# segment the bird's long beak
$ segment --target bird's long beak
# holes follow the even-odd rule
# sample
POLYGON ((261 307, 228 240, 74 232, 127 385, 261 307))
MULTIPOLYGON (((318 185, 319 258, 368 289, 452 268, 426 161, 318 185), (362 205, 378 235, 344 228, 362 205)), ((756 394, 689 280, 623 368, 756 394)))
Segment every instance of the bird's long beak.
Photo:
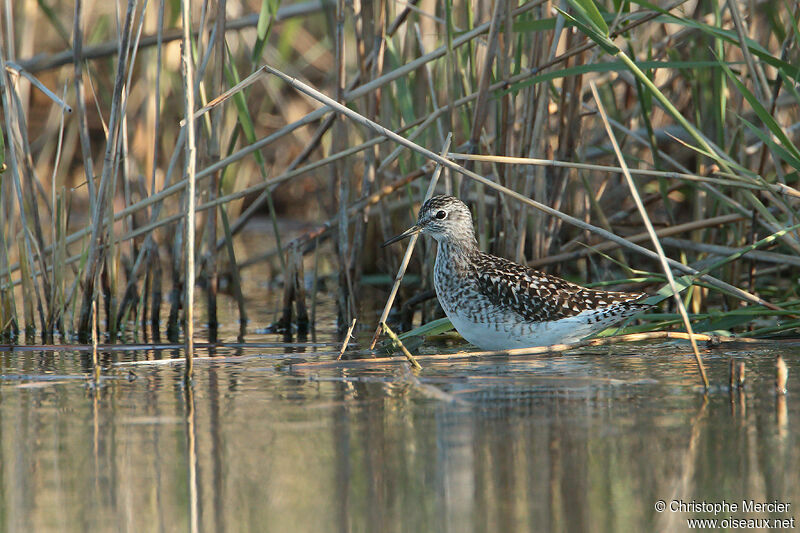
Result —
POLYGON ((419 225, 414 225, 402 233, 388 240, 382 244, 382 247, 385 247, 391 244, 411 236, 419 233, 423 230, 419 225))

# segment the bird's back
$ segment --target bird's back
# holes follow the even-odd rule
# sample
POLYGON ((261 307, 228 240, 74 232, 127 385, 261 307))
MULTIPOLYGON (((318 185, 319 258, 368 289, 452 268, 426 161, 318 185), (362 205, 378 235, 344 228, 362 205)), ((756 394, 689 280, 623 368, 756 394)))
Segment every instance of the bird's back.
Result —
POLYGON ((641 310, 645 306, 641 301, 648 295, 644 293, 632 292, 616 292, 587 288, 562 279, 487 253, 480 252, 476 263, 477 285, 482 294, 496 305, 510 308, 524 319, 531 321, 551 321, 578 315, 589 310, 601 310, 605 308, 641 310))
POLYGON ((642 293, 613 292, 587 288, 492 255, 477 251, 468 257, 452 257, 447 250, 439 250, 435 272, 435 284, 440 303, 451 321, 465 339, 485 349, 506 349, 574 342, 615 324, 647 307, 642 301, 646 295, 642 293))

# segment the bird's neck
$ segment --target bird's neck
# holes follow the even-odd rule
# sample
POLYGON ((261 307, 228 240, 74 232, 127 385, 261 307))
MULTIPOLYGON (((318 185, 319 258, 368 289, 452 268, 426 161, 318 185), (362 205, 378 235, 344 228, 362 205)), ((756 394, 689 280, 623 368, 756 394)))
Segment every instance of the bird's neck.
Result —
POLYGON ((445 236, 440 236, 438 239, 440 249, 446 249, 451 253, 455 255, 471 255, 478 252, 478 245, 472 226, 468 228, 462 228, 457 231, 453 231, 445 236))
POLYGON ((436 263, 436 268, 444 268, 453 272, 466 270, 467 267, 479 253, 477 242, 473 235, 470 239, 452 239, 442 240, 438 242, 438 249, 436 263))

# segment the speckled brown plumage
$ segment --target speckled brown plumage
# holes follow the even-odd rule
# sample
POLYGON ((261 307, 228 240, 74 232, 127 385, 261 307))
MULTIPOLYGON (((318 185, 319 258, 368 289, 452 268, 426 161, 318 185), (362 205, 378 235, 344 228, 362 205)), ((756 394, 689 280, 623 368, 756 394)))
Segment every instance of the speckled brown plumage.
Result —
POLYGON ((562 279, 486 253, 479 252, 474 260, 477 276, 477 287, 494 305, 507 306, 527 320, 538 321, 555 320, 577 315, 586 310, 613 307, 621 311, 627 307, 640 309, 642 304, 636 303, 646 295, 642 293, 613 292, 586 288, 562 279))
POLYGON ((485 349, 505 349, 545 345, 576 341, 617 323, 647 307, 642 301, 646 295, 642 293, 612 292, 585 288, 567 281, 480 251, 475 238, 471 214, 466 205, 453 196, 436 196, 427 201, 420 210, 417 224, 398 238, 422 231, 438 240, 438 248, 434 272, 434 284, 439 302, 458 331, 469 341, 485 349))

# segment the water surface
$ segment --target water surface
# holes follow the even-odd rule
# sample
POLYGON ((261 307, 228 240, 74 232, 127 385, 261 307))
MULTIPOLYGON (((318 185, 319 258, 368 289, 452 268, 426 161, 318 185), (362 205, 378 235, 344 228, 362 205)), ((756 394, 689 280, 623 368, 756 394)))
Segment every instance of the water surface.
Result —
POLYGON ((180 351, 149 350, 107 353, 100 390, 87 387, 88 353, 39 350, 3 353, 0 387, 0 517, 3 531, 609 531, 686 530, 685 519, 713 514, 654 511, 656 501, 717 502, 749 500, 791 502, 790 513, 739 513, 732 516, 793 517, 800 502, 798 411, 791 379, 800 375, 797 346, 719 347, 704 351, 713 388, 703 395, 687 344, 670 342, 577 351, 564 356, 430 363, 416 376, 401 365, 360 368, 320 368, 302 363, 335 359, 334 344, 217 349, 216 360, 198 360, 193 388, 183 387, 180 351), (730 396, 725 386, 730 355, 747 364, 747 388, 730 396), (790 366, 790 393, 784 398, 773 394, 774 358, 780 352, 790 366))

